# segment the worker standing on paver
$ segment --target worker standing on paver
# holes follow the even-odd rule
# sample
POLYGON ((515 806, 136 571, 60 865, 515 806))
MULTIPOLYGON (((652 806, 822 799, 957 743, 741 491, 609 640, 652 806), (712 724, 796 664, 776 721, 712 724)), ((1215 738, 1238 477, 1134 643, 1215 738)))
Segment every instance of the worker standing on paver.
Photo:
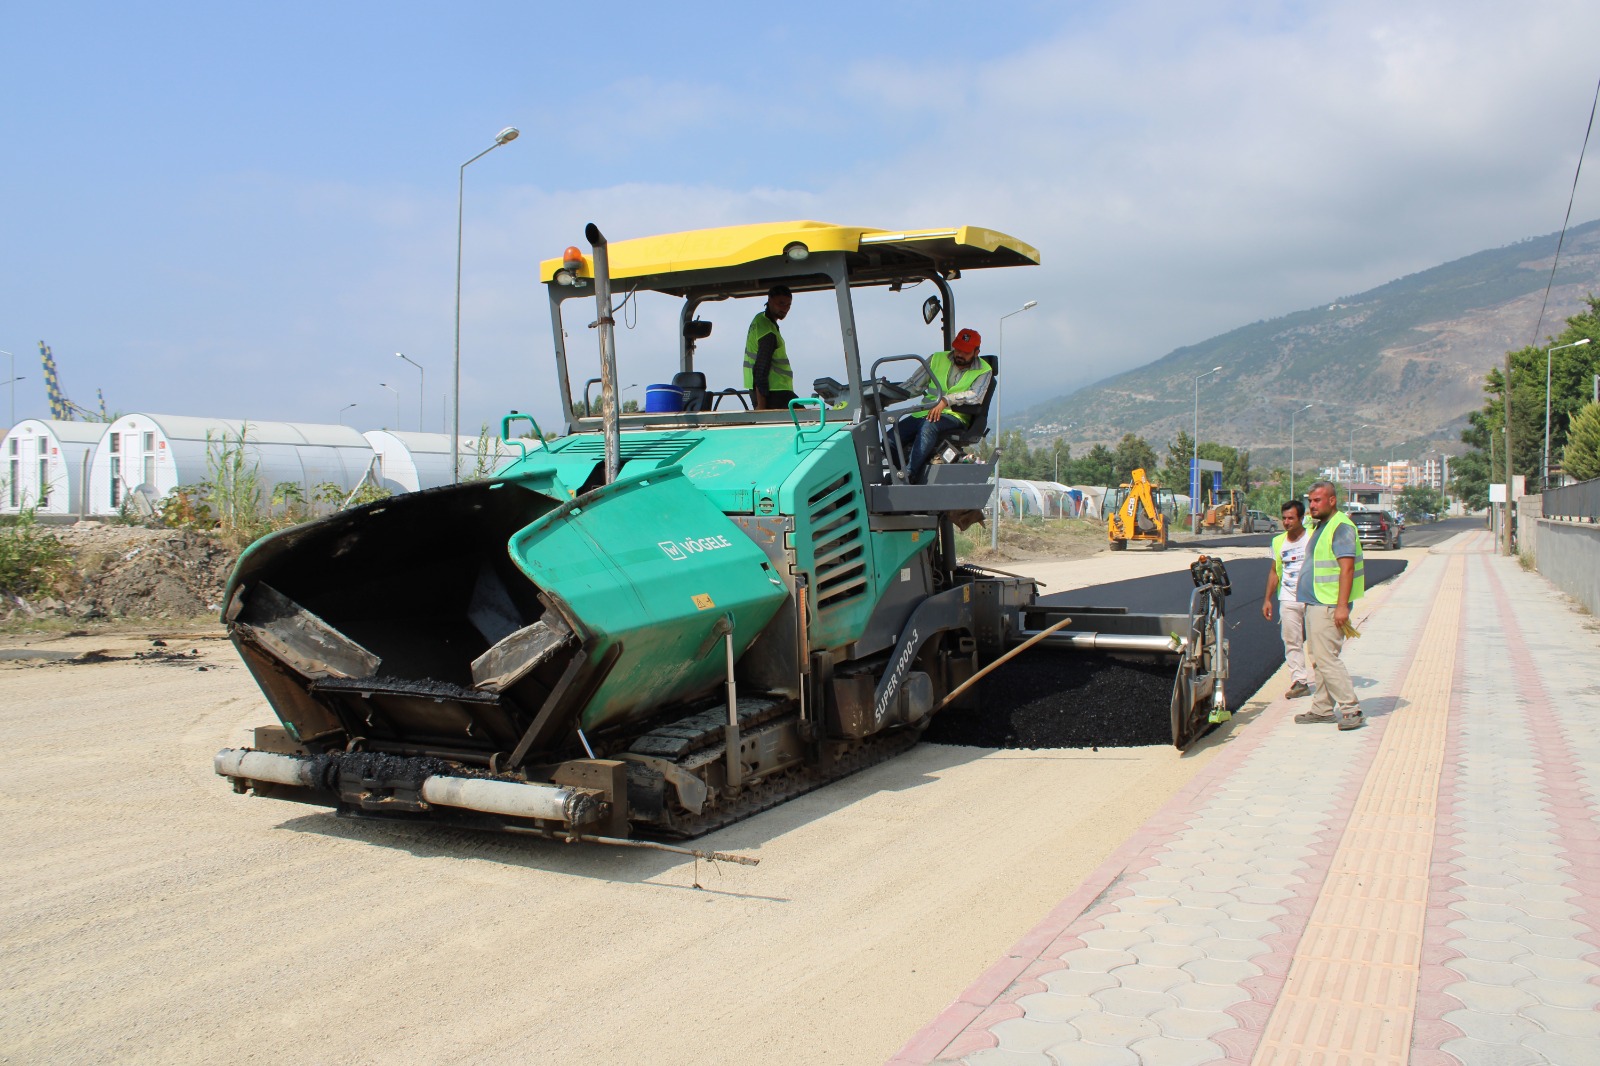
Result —
POLYGON ((1311 516, 1316 524, 1309 537, 1297 588, 1296 599, 1304 605, 1306 642, 1313 664, 1316 689, 1311 709, 1295 716, 1295 722, 1305 724, 1337 721, 1339 730, 1357 729, 1366 724, 1347 669, 1339 656, 1348 633, 1352 603, 1364 595, 1364 567, 1362 550, 1354 523, 1338 509, 1335 485, 1322 479, 1312 486, 1308 499, 1311 516))
POLYGON ((1280 631, 1285 650, 1285 659, 1291 673, 1292 684, 1284 694, 1289 700, 1309 695, 1311 676, 1305 656, 1305 605, 1297 599, 1298 582, 1307 547, 1303 502, 1292 500, 1283 505, 1281 511, 1283 531, 1271 542, 1274 564, 1269 576, 1262 609, 1265 620, 1272 621, 1275 594, 1279 601, 1280 631))
POLYGON ((792 292, 787 286, 777 285, 769 290, 767 302, 763 310, 755 315, 748 330, 744 366, 744 384, 751 392, 754 409, 781 409, 798 396, 793 389, 793 373, 778 323, 786 316, 792 305, 792 292))

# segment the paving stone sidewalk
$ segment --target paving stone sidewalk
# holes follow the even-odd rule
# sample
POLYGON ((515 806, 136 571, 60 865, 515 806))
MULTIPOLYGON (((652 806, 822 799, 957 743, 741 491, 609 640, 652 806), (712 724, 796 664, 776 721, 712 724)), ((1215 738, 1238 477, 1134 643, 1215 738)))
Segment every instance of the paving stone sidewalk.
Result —
POLYGON ((1252 718, 1237 717, 1211 764, 1030 933, 899 1052, 893 1063, 965 1062, 975 1066, 1320 1062, 1445 1064, 1600 1063, 1600 627, 1538 576, 1495 554, 1487 534, 1470 532, 1439 547, 1355 611, 1364 638, 1347 642, 1345 654, 1370 724, 1354 733, 1292 722, 1303 701, 1277 700, 1252 718))

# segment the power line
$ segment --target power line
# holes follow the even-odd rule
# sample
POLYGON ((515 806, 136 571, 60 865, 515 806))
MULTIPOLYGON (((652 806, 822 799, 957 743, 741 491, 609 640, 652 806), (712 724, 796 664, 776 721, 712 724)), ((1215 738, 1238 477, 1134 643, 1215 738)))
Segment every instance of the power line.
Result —
POLYGON ((1600 104, 1600 82, 1598 82, 1580 155, 1578 159, 1568 205, 1546 289, 1530 347, 1537 346, 1543 319, 1548 303, 1548 299, 1554 280, 1565 235, 1567 230, 1584 157, 1593 127, 1597 104, 1600 104))

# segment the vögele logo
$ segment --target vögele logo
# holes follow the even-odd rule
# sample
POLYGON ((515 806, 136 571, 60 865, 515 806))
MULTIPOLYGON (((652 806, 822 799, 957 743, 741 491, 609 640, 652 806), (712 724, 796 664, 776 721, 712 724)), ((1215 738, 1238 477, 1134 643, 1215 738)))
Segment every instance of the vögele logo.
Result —
POLYGON ((669 558, 675 561, 681 561, 691 554, 713 551, 733 546, 726 536, 720 535, 672 541, 662 541, 657 544, 669 558))

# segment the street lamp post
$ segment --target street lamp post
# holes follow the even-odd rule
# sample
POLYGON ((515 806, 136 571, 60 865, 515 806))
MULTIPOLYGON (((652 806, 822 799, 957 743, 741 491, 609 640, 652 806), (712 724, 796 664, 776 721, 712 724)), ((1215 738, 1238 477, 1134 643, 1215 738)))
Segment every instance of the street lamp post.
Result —
POLYGON ((1542 487, 1548 489, 1550 480, 1550 435, 1551 413, 1551 381, 1552 355, 1554 351, 1587 345, 1590 343, 1590 338, 1584 338, 1569 344, 1560 345, 1547 349, 1547 368, 1545 418, 1542 469, 1542 487))
POLYGON ((1198 439, 1198 384, 1203 378, 1221 370, 1220 365, 1194 378, 1194 410, 1193 465, 1190 485, 1191 491, 1191 533, 1198 533, 1200 515, 1199 504, 1198 439))
POLYGON ((455 292, 455 318, 452 443, 452 461, 453 483, 460 483, 460 384, 461 372, 460 349, 461 293, 463 226, 464 173, 467 166, 496 148, 517 138, 520 132, 514 127, 506 127, 497 135, 493 144, 461 165, 458 171, 458 235, 455 292))
POLYGON ((1296 499, 1295 490, 1295 421, 1297 414, 1314 406, 1315 402, 1307 404, 1291 413, 1291 455, 1289 471, 1290 481, 1290 500, 1296 499))
POLYGON ((356 403, 350 403, 341 408, 338 414, 338 424, 343 425, 343 417, 344 413, 359 405, 356 403))
POLYGON ((396 356, 419 370, 419 418, 418 431, 422 432, 424 428, 425 376, 424 368, 419 364, 402 353, 396 352, 396 356))
POLYGON ((384 383, 380 383, 380 387, 392 392, 395 397, 396 423, 395 430, 400 429, 400 395, 397 389, 384 383))
MULTIPOLYGON (((996 456, 995 487, 992 503, 991 536, 991 551, 997 550, 999 501, 1000 497, 1000 465, 999 452, 1001 437, 1001 413, 1002 387, 1000 381, 996 380, 995 384, 996 392, 994 408, 995 412, 994 422, 995 428, 996 456)), ((1005 319, 1033 308, 1038 305, 1036 300, 1029 300, 1021 307, 1000 317, 997 347, 997 357, 1003 358, 1003 335, 1005 319)))
POLYGON ((1374 427, 1369 424, 1361 424, 1363 425, 1352 426, 1350 433, 1350 441, 1349 446, 1348 461, 1350 469, 1350 487, 1347 491, 1347 498, 1353 494, 1353 486, 1356 480, 1356 470, 1353 457, 1353 442, 1354 436, 1357 430, 1374 427))

